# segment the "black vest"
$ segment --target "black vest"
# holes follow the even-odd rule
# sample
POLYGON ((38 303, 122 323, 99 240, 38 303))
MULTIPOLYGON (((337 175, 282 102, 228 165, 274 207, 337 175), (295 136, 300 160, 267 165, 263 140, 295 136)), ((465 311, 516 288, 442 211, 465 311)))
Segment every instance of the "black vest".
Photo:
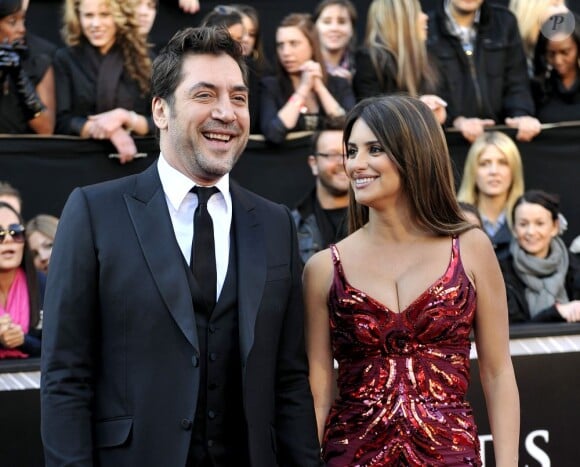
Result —
POLYGON ((241 466, 249 466, 247 431, 243 409, 241 361, 239 343, 236 252, 234 236, 231 236, 229 262, 225 281, 215 307, 209 317, 204 307, 199 306, 193 275, 189 272, 200 351, 200 380, 199 393, 188 460, 188 467, 213 466, 218 467, 241 466))

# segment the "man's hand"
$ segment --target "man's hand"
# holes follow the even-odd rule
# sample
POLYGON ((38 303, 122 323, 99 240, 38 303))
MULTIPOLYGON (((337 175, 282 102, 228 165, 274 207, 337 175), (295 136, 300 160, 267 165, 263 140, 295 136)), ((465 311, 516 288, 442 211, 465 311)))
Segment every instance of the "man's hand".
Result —
POLYGON ((419 99, 427 105, 432 111, 437 120, 440 124, 444 124, 446 120, 447 116, 446 108, 447 106, 447 102, 438 96, 431 94, 420 95, 419 99))
POLYGON ((453 123, 453 126, 460 131, 465 139, 472 143, 481 135, 484 133, 485 128, 491 126, 495 125, 495 121, 491 119, 468 118, 460 116, 455 119, 453 123))
POLYGON ((119 160, 122 165, 133 160, 137 151, 134 141, 127 131, 121 128, 119 128, 111 134, 110 140, 117 150, 119 155, 119 160))
POLYGON ((541 129, 541 125, 538 119, 530 116, 511 117, 505 118, 505 123, 510 127, 519 129, 516 135, 516 139, 519 141, 528 142, 540 133, 541 129))

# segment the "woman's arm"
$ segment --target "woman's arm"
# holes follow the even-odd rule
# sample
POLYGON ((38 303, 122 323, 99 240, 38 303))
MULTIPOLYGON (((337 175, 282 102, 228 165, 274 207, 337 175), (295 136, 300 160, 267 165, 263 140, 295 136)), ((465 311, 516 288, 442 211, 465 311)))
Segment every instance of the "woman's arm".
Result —
POLYGON ((56 94, 55 87, 54 70, 51 65, 46 71, 43 77, 36 87, 36 91, 45 108, 37 117, 32 119, 28 122, 31 129, 38 134, 50 135, 54 134, 56 113, 56 94))
POLYGON ((97 139, 110 139, 113 133, 119 129, 123 129, 130 133, 134 133, 142 136, 149 133, 149 123, 146 116, 137 114, 136 112, 122 108, 117 108, 98 114, 89 116, 88 124, 91 124, 91 136, 97 139))
POLYGON ((330 117, 339 117, 345 114, 345 112, 354 106, 355 100, 350 83, 342 78, 335 77, 329 78, 340 84, 336 86, 336 93, 331 92, 320 76, 315 79, 313 88, 323 109, 325 114, 330 117))
POLYGON ((474 326, 480 375, 487 406, 489 421, 493 438, 496 463, 498 467, 518 466, 519 427, 520 423, 519 396, 509 349, 509 333, 507 303, 503 278, 491 244, 484 232, 478 229, 473 229, 461 236, 461 254, 466 270, 475 285, 477 294, 477 306, 474 326))
POLYGON ((334 397, 334 370, 331 346, 329 315, 327 304, 328 292, 332 278, 332 261, 328 249, 313 255, 305 266, 303 274, 303 284, 305 307, 305 325, 306 347, 309 363, 309 377, 313 397, 317 423, 319 439, 322 443, 326 419, 334 397))
POLYGON ((260 81, 260 129, 266 140, 278 144, 282 143, 286 136, 288 129, 278 116, 278 112, 282 106, 278 103, 282 98, 282 93, 276 77, 272 76, 265 76, 260 81))

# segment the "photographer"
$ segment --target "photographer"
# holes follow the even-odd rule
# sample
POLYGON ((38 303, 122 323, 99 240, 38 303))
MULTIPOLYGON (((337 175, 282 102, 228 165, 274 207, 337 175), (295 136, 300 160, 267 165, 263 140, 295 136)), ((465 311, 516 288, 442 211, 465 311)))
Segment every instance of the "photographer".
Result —
POLYGON ((22 0, 0 0, 0 133, 18 134, 27 133, 52 134, 54 130, 55 118, 55 92, 54 75, 51 63, 51 57, 45 54, 30 54, 25 39, 25 11, 22 0))

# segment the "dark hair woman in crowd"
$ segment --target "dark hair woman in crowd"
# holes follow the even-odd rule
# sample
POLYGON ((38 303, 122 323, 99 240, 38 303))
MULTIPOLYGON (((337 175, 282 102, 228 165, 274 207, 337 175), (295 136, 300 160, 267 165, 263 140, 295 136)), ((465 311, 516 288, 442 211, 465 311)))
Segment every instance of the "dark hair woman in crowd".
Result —
POLYGON ((535 101, 537 118, 543 123, 580 120, 580 16, 575 15, 575 27, 571 34, 558 33, 552 36, 540 34, 535 48, 534 61, 536 76, 532 83, 533 96, 535 101))
POLYGON ((45 276, 37 272, 34 266, 32 258, 25 241, 25 230, 22 217, 11 205, 0 201, 0 359, 9 358, 21 358, 40 355, 41 321, 41 308, 45 285, 45 276))
POLYGON ((131 134, 145 135, 154 131, 150 113, 149 83, 151 71, 151 62, 145 35, 140 30, 136 14, 137 0, 65 0, 63 37, 68 47, 57 50, 54 63, 57 76, 57 119, 56 132, 110 141, 115 147, 122 163, 132 160, 137 151, 131 134))
POLYGON ((485 394, 497 465, 517 467, 518 452, 519 412, 517 388, 509 351, 508 313, 501 273, 488 237, 466 221, 456 201, 451 164, 443 132, 427 105, 409 96, 396 95, 364 99, 348 114, 344 132, 345 169, 350 180, 349 236, 310 258, 304 269, 306 316, 306 340, 312 390, 324 462, 329 467, 384 465, 426 466, 481 465, 477 429, 466 396, 469 380, 470 332, 474 331, 481 380, 485 394), (334 359, 338 360, 338 398, 335 394, 334 359))
POLYGON ((321 128, 325 118, 340 117, 355 104, 355 100, 348 80, 327 73, 320 49, 318 37, 311 15, 304 13, 293 13, 283 19, 276 30, 277 76, 269 76, 262 79, 261 98, 261 129, 266 140, 275 143, 282 143, 289 131, 314 130, 321 128))
POLYGON ((357 12, 353 3, 349 0, 322 0, 317 5, 314 11, 313 17, 319 37, 323 59, 329 74, 342 77, 351 81, 355 71, 354 50, 356 46, 356 30, 357 12))
POLYGON ((580 321, 580 260, 574 255, 569 253, 560 235, 565 220, 560 215, 558 196, 539 190, 528 190, 516 202, 512 211, 514 238, 510 247, 511 256, 501 263, 506 285, 510 318, 510 322, 515 323, 525 322, 560 321, 575 322, 580 321))
POLYGON ((0 0, 0 85, 2 89, 0 96, 0 133, 20 134, 25 133, 52 134, 54 130, 55 120, 55 90, 54 73, 49 55, 29 49, 25 39, 26 30, 25 23, 25 11, 22 0, 0 0))
POLYGON ((230 6, 224 5, 218 5, 204 17, 201 22, 201 26, 208 27, 221 27, 226 28, 233 39, 241 44, 246 33, 241 14, 238 10, 230 6))
POLYGON ((248 69, 249 103, 249 107, 251 119, 250 124, 250 133, 255 134, 261 132, 260 121, 260 80, 265 76, 272 74, 272 67, 265 55, 260 30, 260 21, 258 11, 253 6, 245 4, 232 4, 231 6, 240 12, 245 30, 245 34, 242 39, 242 46, 248 69))

